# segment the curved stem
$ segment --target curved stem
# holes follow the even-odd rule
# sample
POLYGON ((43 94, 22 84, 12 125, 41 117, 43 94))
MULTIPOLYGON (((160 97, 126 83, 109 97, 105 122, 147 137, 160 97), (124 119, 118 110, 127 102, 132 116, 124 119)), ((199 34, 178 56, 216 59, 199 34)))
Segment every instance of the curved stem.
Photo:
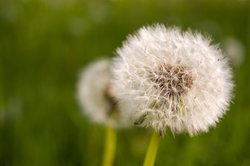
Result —
POLYGON ((116 133, 114 129, 110 127, 107 127, 106 136, 105 144, 105 148, 103 156, 103 161, 102 165, 105 166, 112 166, 113 164, 115 151, 116 149, 116 133))
POLYGON ((144 166, 153 166, 155 162, 157 152, 159 143, 160 141, 160 137, 158 133, 154 132, 151 138, 151 140, 147 150, 147 152, 144 162, 144 166))

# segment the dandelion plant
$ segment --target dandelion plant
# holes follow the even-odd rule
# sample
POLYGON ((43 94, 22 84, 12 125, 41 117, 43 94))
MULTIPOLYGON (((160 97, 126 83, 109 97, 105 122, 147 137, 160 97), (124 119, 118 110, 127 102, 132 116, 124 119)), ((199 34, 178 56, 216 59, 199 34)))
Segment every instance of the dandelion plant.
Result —
POLYGON ((102 59, 95 62, 87 67, 81 72, 80 79, 78 85, 78 99, 84 111, 82 112, 94 122, 101 124, 107 127, 106 139, 104 148, 103 159, 103 166, 109 166, 113 165, 114 156, 116 148, 116 133, 115 128, 123 127, 127 126, 128 119, 124 116, 122 114, 119 110, 116 100, 114 99, 111 84, 111 80, 112 78, 110 70, 111 62, 109 59, 102 59))
MULTIPOLYGON (((188 133, 193 136, 201 132, 206 132, 218 122, 228 109, 231 100, 233 85, 231 68, 229 67, 228 62, 217 45, 212 44, 210 38, 197 32, 187 31, 182 31, 176 27, 167 27, 159 24, 152 26, 144 27, 138 30, 134 35, 130 35, 120 48, 117 51, 117 57, 114 58, 112 69, 113 77, 112 85, 114 89, 117 100, 118 99, 122 109, 133 118, 133 122, 137 125, 145 127, 152 127, 159 135, 163 136, 168 128, 174 133, 188 133)), ((159 140, 154 133, 145 160, 144 165, 153 165, 159 140)))

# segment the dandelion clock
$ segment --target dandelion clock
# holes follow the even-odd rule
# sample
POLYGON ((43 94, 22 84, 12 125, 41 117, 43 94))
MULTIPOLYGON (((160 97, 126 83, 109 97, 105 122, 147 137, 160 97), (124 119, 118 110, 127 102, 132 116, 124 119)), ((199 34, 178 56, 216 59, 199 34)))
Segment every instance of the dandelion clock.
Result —
POLYGON ((110 69, 111 63, 111 59, 99 59, 88 66, 84 69, 82 71, 79 78, 77 95, 79 103, 82 106, 83 112, 90 120, 96 123, 103 124, 115 128, 120 127, 124 127, 128 125, 128 120, 123 116, 118 107, 116 99, 114 97, 111 84, 111 80, 112 78, 110 69))
POLYGON ((112 69, 112 73, 114 78, 112 82, 116 97, 123 110, 132 118, 135 124, 145 127, 152 127, 159 135, 164 135, 166 129, 170 129, 174 133, 188 133, 192 136, 200 132, 206 132, 218 122, 228 109, 232 95, 232 90, 233 86, 231 70, 226 59, 220 50, 217 45, 213 45, 208 37, 196 32, 187 31, 183 33, 178 27, 166 27, 163 25, 155 25, 141 28, 133 35, 129 36, 122 46, 117 51, 117 57, 114 58, 112 69))

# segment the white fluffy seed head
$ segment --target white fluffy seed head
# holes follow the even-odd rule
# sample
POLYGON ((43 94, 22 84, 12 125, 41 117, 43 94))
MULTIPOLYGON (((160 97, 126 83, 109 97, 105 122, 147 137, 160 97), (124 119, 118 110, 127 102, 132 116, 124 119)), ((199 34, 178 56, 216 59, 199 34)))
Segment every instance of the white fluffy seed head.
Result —
POLYGON ((130 115, 134 120, 135 124, 147 127, 152 127, 159 133, 163 134, 168 127, 174 133, 188 132, 191 136, 200 132, 206 132, 210 127, 214 126, 227 110, 231 99, 231 95, 233 86, 231 69, 228 65, 227 61, 217 46, 211 44, 210 39, 198 33, 192 33, 191 31, 183 32, 179 29, 175 27, 166 28, 163 24, 154 26, 144 27, 133 35, 129 37, 117 51, 118 56, 114 59, 112 71, 114 78, 112 84, 117 98, 123 111, 130 115))
POLYGON ((111 78, 112 80, 110 68, 111 64, 111 60, 107 59, 101 59, 91 64, 83 70, 80 74, 78 85, 77 97, 79 102, 83 109, 83 113, 87 115, 92 121, 103 124, 113 127, 123 127, 127 126, 128 122, 125 116, 123 116, 119 109, 116 101, 113 94, 111 84, 111 78))

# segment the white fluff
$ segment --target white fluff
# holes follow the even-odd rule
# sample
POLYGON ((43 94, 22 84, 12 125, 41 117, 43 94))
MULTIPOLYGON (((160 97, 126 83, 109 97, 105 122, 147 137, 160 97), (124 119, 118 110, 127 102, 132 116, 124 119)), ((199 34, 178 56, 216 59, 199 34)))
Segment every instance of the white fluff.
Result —
POLYGON ((233 86, 231 69, 228 65, 227 61, 217 46, 211 44, 209 39, 198 33, 192 33, 191 31, 183 32, 179 29, 175 27, 171 27, 167 28, 162 25, 156 25, 154 26, 144 27, 140 29, 133 35, 129 37, 117 51, 117 56, 114 60, 112 68, 114 79, 112 82, 115 96, 119 101, 121 109, 131 116, 137 124, 147 127, 152 127, 159 133, 163 134, 168 127, 174 133, 188 132, 191 136, 200 132, 207 132, 210 127, 214 126, 224 114, 228 108, 230 103, 233 86))
POLYGON ((103 124, 113 127, 119 127, 126 126, 127 122, 126 117, 123 117, 118 108, 115 99, 113 98, 113 94, 112 89, 110 84, 111 82, 111 71, 110 73, 111 60, 107 59, 101 59, 91 64, 83 70, 80 74, 80 78, 79 78, 77 95, 79 102, 83 109, 83 113, 87 115, 92 121, 103 124))

